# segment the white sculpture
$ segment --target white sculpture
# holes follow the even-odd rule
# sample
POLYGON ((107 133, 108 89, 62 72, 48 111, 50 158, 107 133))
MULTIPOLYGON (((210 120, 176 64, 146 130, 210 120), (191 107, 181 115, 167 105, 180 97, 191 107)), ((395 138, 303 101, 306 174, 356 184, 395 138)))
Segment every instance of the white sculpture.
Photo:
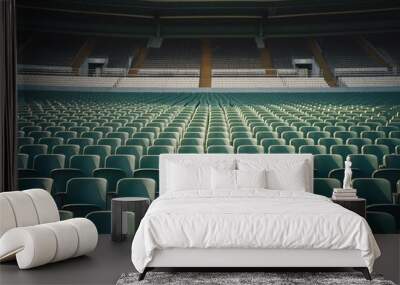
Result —
POLYGON ((344 177, 343 184, 343 189, 352 189, 351 184, 352 175, 352 171, 351 169, 352 163, 349 156, 347 156, 345 163, 344 177))

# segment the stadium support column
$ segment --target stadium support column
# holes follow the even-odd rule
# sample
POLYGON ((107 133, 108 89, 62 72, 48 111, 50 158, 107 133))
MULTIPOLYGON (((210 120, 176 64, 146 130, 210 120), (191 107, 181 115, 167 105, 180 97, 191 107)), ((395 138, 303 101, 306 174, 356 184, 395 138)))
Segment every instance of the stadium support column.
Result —
POLYGON ((74 73, 79 74, 79 70, 81 66, 90 55, 95 45, 95 39, 91 38, 85 42, 74 57, 71 63, 72 68, 74 73))
POLYGON ((380 65, 385 66, 383 67, 391 68, 392 64, 388 62, 374 46, 366 39, 362 36, 358 36, 357 35, 356 40, 360 46, 367 54, 371 59, 380 65))
POLYGON ((336 87, 337 85, 337 81, 328 64, 323 54, 319 45, 314 38, 309 38, 308 41, 310 49, 314 57, 315 61, 316 61, 323 72, 323 76, 325 80, 330 87, 336 87))
POLYGON ((147 56, 148 50, 146 47, 142 47, 138 49, 134 57, 134 63, 132 67, 129 71, 128 75, 131 76, 137 76, 138 73, 141 67, 142 67, 147 56))
POLYGON ((199 87, 202 88, 211 88, 212 84, 212 51, 210 45, 210 41, 207 39, 203 39, 201 43, 202 47, 202 55, 201 59, 200 76, 199 87))
POLYGON ((17 51, 16 40, 16 17, 15 0, 2 0, 0 3, 0 88, 0 192, 17 190, 16 183, 16 111, 17 107, 16 80, 16 55, 17 51))
POLYGON ((266 42, 264 48, 261 48, 260 51, 260 57, 261 63, 265 71, 266 76, 276 76, 276 70, 273 69, 273 67, 271 55, 270 50, 267 44, 266 42))

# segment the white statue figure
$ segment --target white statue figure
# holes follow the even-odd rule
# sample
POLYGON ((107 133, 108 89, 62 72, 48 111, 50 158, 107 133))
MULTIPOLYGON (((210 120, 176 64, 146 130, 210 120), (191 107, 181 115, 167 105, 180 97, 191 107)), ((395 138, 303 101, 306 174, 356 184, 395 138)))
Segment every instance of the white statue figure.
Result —
POLYGON ((349 156, 347 156, 345 163, 344 177, 343 184, 343 189, 351 189, 352 170, 351 169, 352 163, 349 156))

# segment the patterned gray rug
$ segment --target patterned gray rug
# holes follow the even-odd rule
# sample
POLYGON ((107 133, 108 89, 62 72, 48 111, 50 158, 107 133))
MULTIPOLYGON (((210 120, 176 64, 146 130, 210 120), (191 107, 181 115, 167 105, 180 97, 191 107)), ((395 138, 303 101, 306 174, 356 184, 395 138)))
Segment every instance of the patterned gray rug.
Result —
POLYGON ((361 284, 376 285, 395 285, 395 283, 384 279, 380 276, 374 276, 372 281, 366 280, 360 272, 320 272, 316 273, 310 272, 224 272, 148 272, 144 280, 138 282, 138 273, 133 273, 123 274, 118 280, 116 285, 140 285, 153 284, 162 285, 166 284, 173 285, 200 284, 225 285, 248 285, 246 284, 285 285, 311 284, 320 285, 357 285, 361 284))

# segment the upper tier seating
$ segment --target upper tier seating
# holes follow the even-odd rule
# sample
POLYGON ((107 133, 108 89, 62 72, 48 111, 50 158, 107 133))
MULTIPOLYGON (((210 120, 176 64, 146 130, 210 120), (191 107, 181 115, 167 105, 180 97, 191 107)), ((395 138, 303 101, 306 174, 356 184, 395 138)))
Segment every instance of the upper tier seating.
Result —
POLYGON ((262 69, 260 58, 260 53, 255 43, 254 39, 225 39, 217 40, 211 40, 212 52, 213 69, 262 69))
POLYGON ((381 67, 381 65, 370 58, 367 54, 355 40, 353 37, 349 37, 329 37, 319 38, 318 42, 327 61, 331 68, 331 69, 342 68, 362 68, 381 67))
POLYGON ((55 87, 61 86, 76 87, 105 87, 112 88, 117 82, 118 78, 114 77, 97 77, 75 76, 61 76, 39 75, 18 75, 18 83, 26 85, 37 85, 55 87))
POLYGON ((45 33, 41 34, 34 34, 23 50, 23 52, 18 54, 18 63, 26 65, 36 65, 59 66, 70 66, 74 57, 85 41, 86 37, 76 35, 56 34, 50 34, 45 33))
POLYGON ((368 76, 364 77, 340 77, 340 80, 345 86, 350 87, 399 87, 400 85, 400 76, 368 76))
POLYGON ((212 83, 212 87, 215 88, 289 88, 322 88, 329 87, 326 82, 322 77, 214 77, 212 83))
POLYGON ((313 58, 311 51, 308 47, 305 39, 290 38, 286 39, 282 38, 267 39, 267 45, 270 50, 271 54, 273 67, 277 69, 290 69, 294 68, 292 61, 294 59, 309 59, 313 58))
POLYGON ((147 56, 142 67, 144 69, 199 69, 200 65, 201 53, 200 47, 201 47, 199 40, 193 39, 179 39, 169 40, 167 39, 163 41, 161 48, 149 48, 147 56))

